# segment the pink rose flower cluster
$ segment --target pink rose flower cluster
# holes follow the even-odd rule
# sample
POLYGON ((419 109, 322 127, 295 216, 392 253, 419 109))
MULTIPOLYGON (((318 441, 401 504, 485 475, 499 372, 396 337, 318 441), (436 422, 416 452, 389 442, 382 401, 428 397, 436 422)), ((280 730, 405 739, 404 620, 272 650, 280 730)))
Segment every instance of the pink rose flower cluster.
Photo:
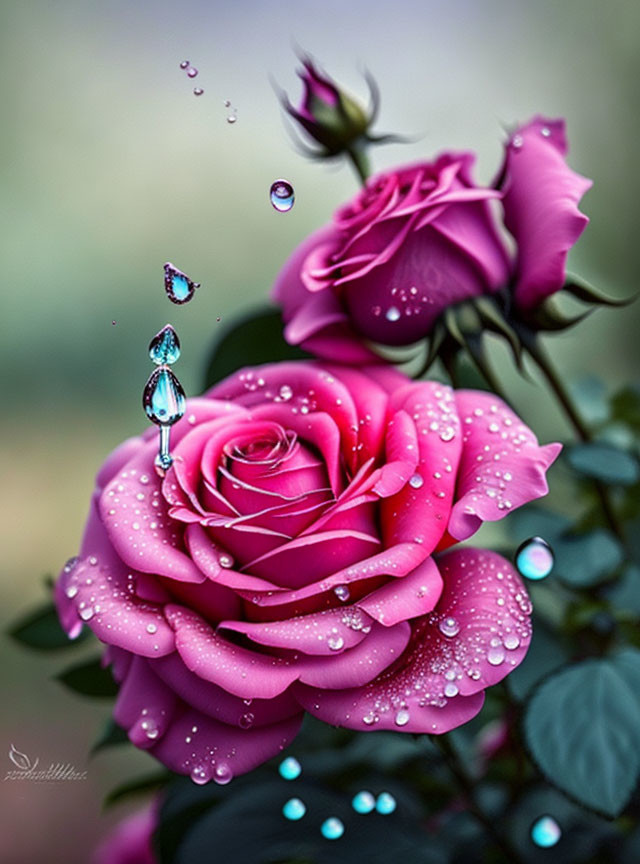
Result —
MULTIPOLYGON (((136 746, 146 749, 168 767, 197 781, 225 783, 279 753, 296 737, 305 711, 332 724, 359 730, 385 729, 440 734, 459 726, 481 711, 485 691, 519 665, 529 646, 531 605, 520 577, 509 562, 492 552, 455 544, 471 537, 484 521, 500 519, 516 507, 547 493, 546 474, 561 445, 540 446, 533 432, 499 398, 485 392, 455 391, 442 384, 411 380, 387 365, 351 366, 302 361, 243 369, 187 404, 186 415, 172 429, 173 464, 162 479, 153 468, 157 445, 155 429, 123 443, 106 461, 99 473, 79 556, 64 567, 55 589, 60 619, 72 637, 86 624, 106 646, 104 657, 120 687, 113 715, 136 746)), ((441 165, 442 191, 472 213, 483 212, 485 201, 454 178, 465 170, 452 160, 441 165)), ((497 274, 506 260, 497 245, 476 267, 497 274)), ((468 241, 493 238, 488 224, 481 230, 455 222, 468 241)), ((423 221, 427 212, 419 207, 421 180, 405 207, 423 221)))
POLYGON ((439 316, 449 305, 508 287, 515 307, 524 315, 564 286, 566 256, 589 221, 577 206, 592 182, 568 168, 565 158, 568 149, 564 121, 536 117, 509 136, 495 188, 480 187, 472 177, 473 153, 445 153, 432 163, 426 162, 379 174, 367 181, 365 188, 336 212, 333 222, 308 238, 293 254, 279 275, 272 296, 283 309, 286 339, 319 356, 347 363, 372 362, 375 358, 364 339, 387 345, 407 345, 427 336, 439 316), (515 256, 510 253, 503 227, 509 230, 516 245, 515 256), (503 226, 489 204, 502 206, 503 226))

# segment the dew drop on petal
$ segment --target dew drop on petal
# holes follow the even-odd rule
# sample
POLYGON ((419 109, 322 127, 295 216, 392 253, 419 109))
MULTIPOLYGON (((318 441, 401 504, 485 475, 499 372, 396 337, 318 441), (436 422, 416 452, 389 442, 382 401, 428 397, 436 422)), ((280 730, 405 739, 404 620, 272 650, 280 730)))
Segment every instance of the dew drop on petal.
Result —
POLYGON ((410 715, 408 710, 404 709, 400 709, 395 716, 395 724, 401 727, 407 724, 410 719, 410 715))
POLYGON ((199 764, 194 766, 190 773, 191 780, 198 785, 203 785, 209 782, 211 778, 211 768, 206 764, 199 764))
POLYGON ((213 778, 218 785, 227 785, 233 778, 233 773, 230 767, 224 763, 220 763, 215 767, 213 778))
POLYGON ((383 815, 388 815, 394 812, 397 806, 395 798, 389 792, 383 792, 378 795, 376 802, 376 811, 383 815))
POLYGON ((280 764, 278 770, 281 777, 286 780, 293 780, 298 778, 302 772, 302 768, 299 761, 293 757, 286 757, 280 764))
POLYGON ((531 838, 534 844, 541 848, 549 848, 555 846, 561 838, 562 833, 560 827, 555 819, 547 814, 537 819, 533 824, 531 828, 531 838))
POLYGON ((390 322, 395 322, 399 320, 401 316, 400 310, 396 306, 392 306, 385 312, 385 318, 390 322))
POLYGON ((503 663, 505 658, 505 654, 502 646, 492 646, 488 649, 487 656, 487 660, 490 665, 497 666, 503 663))
POLYGON ((295 195, 293 186, 286 179, 278 179, 273 182, 270 188, 270 200, 273 207, 279 212, 288 212, 293 207, 295 200, 295 195))
POLYGON ((357 793, 352 800, 352 806, 355 811, 360 814, 367 814, 375 810, 376 800, 373 794, 368 791, 364 790, 357 793))
POLYGON ((412 488, 417 489, 421 488, 423 486, 424 480, 420 474, 416 473, 411 476, 409 480, 409 484, 412 488))
POLYGON ((306 814, 306 806, 302 800, 298 798, 290 798, 284 805, 282 809, 283 814, 288 820, 295 821, 300 819, 306 814))
POLYGON ((330 817, 322 823, 320 831, 326 839, 332 840, 339 839, 344 833, 344 825, 341 820, 336 817, 330 817))
POLYGON ((531 580, 540 580, 546 578, 550 573, 554 564, 554 557, 552 549, 546 541, 540 537, 535 536, 525 541, 518 549, 515 558, 516 566, 521 575, 531 580))
POLYGON ((453 638, 459 633, 460 627, 455 618, 451 617, 447 617, 439 623, 439 631, 445 636, 449 638, 453 638))
POLYGON ((333 589, 335 594, 337 598, 343 602, 349 601, 350 597, 350 588, 346 585, 338 585, 333 589))
POLYGON ((332 636, 328 638, 327 643, 330 649, 336 651, 341 649, 344 645, 344 639, 340 636, 332 636))
POLYGON ((282 401, 287 401, 293 397, 293 391, 291 387, 287 385, 281 385, 279 392, 279 396, 282 401))

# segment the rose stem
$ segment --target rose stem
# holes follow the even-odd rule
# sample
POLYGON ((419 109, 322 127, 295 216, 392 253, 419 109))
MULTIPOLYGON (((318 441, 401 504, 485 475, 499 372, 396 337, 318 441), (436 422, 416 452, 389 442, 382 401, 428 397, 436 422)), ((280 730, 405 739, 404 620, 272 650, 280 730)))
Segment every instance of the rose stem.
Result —
POLYGON ((362 185, 365 186, 368 177, 370 173, 370 167, 368 158, 364 147, 360 146, 356 143, 346 151, 351 162, 362 185))
POLYGON ((494 820, 487 814, 483 810, 476 800, 474 786, 463 767, 447 734, 432 736, 432 740, 438 745, 442 753, 445 763, 456 780, 466 800, 469 811, 484 827, 494 842, 504 855, 506 861, 510 864, 524 864, 521 856, 508 837, 504 836, 497 828, 494 820))
MULTIPOLYGON (((548 353, 537 339, 534 337, 526 340, 527 349, 541 370, 574 429, 577 438, 584 443, 590 443, 593 439, 591 432, 580 415, 564 383, 558 373, 548 353)), ((625 544, 624 534, 618 522, 608 491, 604 485, 595 479, 594 485, 598 495, 602 511, 609 526, 620 541, 625 544)))

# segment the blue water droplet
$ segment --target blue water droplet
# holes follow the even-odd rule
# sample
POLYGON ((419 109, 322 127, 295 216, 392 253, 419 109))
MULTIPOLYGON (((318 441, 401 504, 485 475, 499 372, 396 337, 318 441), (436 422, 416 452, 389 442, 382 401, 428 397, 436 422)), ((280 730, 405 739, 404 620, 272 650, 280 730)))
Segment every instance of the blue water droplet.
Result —
POLYGON ((357 813, 366 814, 372 812, 375 808, 376 804, 376 800, 374 796, 370 791, 362 790, 356 794, 352 800, 352 807, 357 813))
POLYGON ((548 543, 540 537, 536 536, 527 540, 518 548, 515 558, 516 566, 521 575, 531 580, 541 580, 549 575, 554 565, 554 554, 548 543))
POLYGON ((327 839, 333 840, 338 839, 344 834, 344 825, 341 820, 336 817, 330 817, 322 823, 320 830, 323 836, 327 839))
POLYGON ((172 326, 168 324, 154 336, 149 345, 149 354, 152 361, 158 365, 172 365, 180 358, 180 343, 176 332, 172 326))
POLYGON ((159 426, 169 426, 174 424, 184 415, 186 404, 185 393, 179 381, 172 371, 166 367, 160 367, 153 372, 149 378, 143 392, 143 408, 149 420, 159 426))
POLYGON ((295 199, 295 195, 293 187, 287 180, 279 179, 272 183, 270 190, 270 200, 273 207, 279 212, 288 212, 293 207, 295 199))
POLYGON ((164 264, 164 283, 166 292, 170 300, 174 303, 179 305, 191 301, 196 289, 200 287, 200 283, 195 282, 169 262, 164 264))
POLYGON ((282 778, 286 780, 293 780, 299 777, 302 771, 299 761, 293 757, 287 757, 279 764, 279 772, 282 778))
POLYGON ((561 828, 555 819, 547 814, 537 819, 533 824, 531 828, 531 839, 536 846, 543 848, 549 848, 555 846, 561 838, 562 834, 561 828))
POLYGON ((395 798, 389 792, 383 792, 378 795, 375 806, 377 812, 383 815, 388 815, 394 812, 397 806, 395 798))
POLYGON ((306 806, 302 800, 298 798, 292 798, 285 803, 282 809, 283 815, 288 819, 292 821, 296 821, 302 818, 306 812, 306 806))

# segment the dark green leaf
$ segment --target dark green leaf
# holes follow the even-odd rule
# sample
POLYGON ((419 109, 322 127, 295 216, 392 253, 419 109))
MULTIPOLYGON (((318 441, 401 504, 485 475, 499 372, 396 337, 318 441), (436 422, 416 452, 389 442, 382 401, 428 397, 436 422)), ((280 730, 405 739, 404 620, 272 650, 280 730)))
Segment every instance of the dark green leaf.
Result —
POLYGON ((636 386, 629 386, 616 393, 611 401, 612 416, 616 420, 622 421, 636 431, 640 431, 640 388, 636 386))
POLYGON ((540 536, 553 546, 555 539, 564 533, 571 526, 571 522, 565 515, 534 505, 528 505, 510 514, 509 519, 505 520, 507 529, 515 541, 519 544, 534 536, 540 536))
POLYGON ((608 419, 610 412, 605 383, 595 375, 590 375, 571 382, 569 388, 581 416, 589 424, 602 424, 608 419))
POLYGON ((556 541, 553 546, 555 557, 554 573, 568 585, 579 588, 590 587, 602 581, 612 574, 624 559, 624 553, 620 543, 611 532, 601 529, 597 529, 583 535, 567 535, 556 541))
POLYGON ((507 686, 514 698, 520 701, 524 701, 534 686, 545 677, 568 661, 568 653, 561 642, 534 617, 532 639, 527 653, 521 664, 509 674, 506 680, 507 686))
POLYGON ((48 603, 22 619, 9 630, 9 634, 15 641, 32 648, 45 651, 72 647, 83 641, 89 635, 89 631, 86 627, 75 640, 70 640, 60 624, 55 607, 52 603, 48 603))
POLYGON ((577 472, 611 485, 632 485, 640 479, 640 472, 637 460, 632 455, 609 444, 599 443, 574 445, 568 452, 568 461, 577 472))
POLYGON ((261 309, 233 324, 222 336, 216 344, 208 364, 204 385, 206 389, 242 367, 277 361, 301 359, 310 356, 299 348, 288 344, 283 337, 283 321, 279 310, 261 309))
POLYGON ((128 798, 149 793, 168 784, 175 776, 167 771, 160 771, 154 773, 119 785, 108 793, 103 803, 103 808, 106 809, 128 798))
POLYGON ((119 690, 109 670, 101 666, 100 658, 92 660, 70 667, 65 670, 57 676, 58 680, 74 692, 91 697, 114 697, 119 690))
POLYGON ((92 747, 90 753, 94 755, 104 749, 117 745, 125 743, 129 743, 128 733, 114 721, 110 716, 106 722, 104 727, 100 735, 92 747))
POLYGON ((640 567, 635 564, 630 564, 625 567, 620 576, 611 587, 607 593, 608 600, 614 608, 614 611, 618 610, 622 613, 626 615, 636 616, 640 615, 640 567))
POLYGON ((558 788, 583 805, 610 817, 618 816, 630 798, 636 783, 640 766, 640 651, 629 649, 611 658, 592 659, 564 668, 541 683, 534 692, 527 706, 524 722, 526 742, 534 760, 545 776, 558 788))
POLYGON ((634 301, 638 295, 629 298, 619 299, 610 297, 602 293, 597 289, 581 278, 574 276, 569 276, 563 290, 582 302, 594 305, 601 305, 615 307, 619 307, 627 305, 634 301))

